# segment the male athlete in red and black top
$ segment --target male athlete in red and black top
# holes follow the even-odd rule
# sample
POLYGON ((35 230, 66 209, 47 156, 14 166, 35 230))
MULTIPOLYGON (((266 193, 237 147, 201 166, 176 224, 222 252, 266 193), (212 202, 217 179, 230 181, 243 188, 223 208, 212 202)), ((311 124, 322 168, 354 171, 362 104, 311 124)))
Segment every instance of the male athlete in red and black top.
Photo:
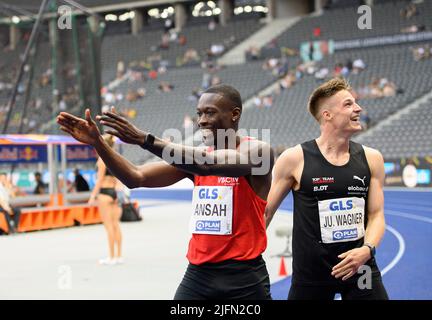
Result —
POLYGON ((168 142, 138 129, 123 118, 116 114, 114 109, 95 118, 102 124, 112 128, 106 131, 118 137, 124 142, 141 146, 166 161, 164 155, 180 154, 180 161, 169 163, 164 161, 136 166, 115 152, 105 144, 88 109, 84 120, 62 111, 57 120, 62 130, 68 133, 81 142, 94 146, 108 168, 128 187, 162 187, 171 185, 185 178, 189 178, 194 182, 193 199, 193 210, 190 221, 190 230, 192 234, 187 255, 190 263, 174 298, 179 300, 192 299, 271 299, 269 278, 265 263, 261 255, 266 248, 267 243, 264 214, 267 196, 270 189, 273 163, 273 152, 269 144, 256 139, 241 137, 237 134, 242 108, 241 97, 237 90, 227 85, 219 85, 210 88, 203 93, 197 105, 198 124, 201 130, 206 147, 191 147, 168 142), (226 134, 222 139, 220 129, 226 134))

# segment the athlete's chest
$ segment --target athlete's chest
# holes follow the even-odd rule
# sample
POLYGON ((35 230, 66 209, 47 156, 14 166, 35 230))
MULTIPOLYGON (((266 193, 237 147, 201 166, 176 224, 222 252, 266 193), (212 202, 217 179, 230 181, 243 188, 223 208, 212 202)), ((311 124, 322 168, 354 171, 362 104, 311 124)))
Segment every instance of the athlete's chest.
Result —
POLYGON ((301 190, 306 194, 313 198, 320 199, 327 199, 337 197, 366 197, 369 189, 370 179, 370 173, 368 167, 364 165, 349 165, 341 167, 337 167, 326 165, 315 166, 313 165, 308 165, 303 173, 301 190))

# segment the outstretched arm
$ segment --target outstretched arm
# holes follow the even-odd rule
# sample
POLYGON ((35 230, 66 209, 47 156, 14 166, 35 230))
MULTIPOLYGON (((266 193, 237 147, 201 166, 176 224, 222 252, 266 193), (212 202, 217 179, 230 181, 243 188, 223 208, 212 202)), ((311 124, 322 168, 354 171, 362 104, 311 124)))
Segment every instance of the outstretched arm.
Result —
POLYGON ((295 171, 298 167, 302 159, 302 151, 300 146, 296 146, 296 147, 288 149, 282 153, 275 163, 273 180, 267 201, 267 205, 265 211, 266 223, 266 227, 268 227, 275 213, 283 200, 289 193, 296 181, 295 176, 295 171))
POLYGON ((88 108, 85 113, 85 119, 80 118, 65 112, 61 112, 57 118, 57 121, 62 131, 66 132, 79 141, 86 144, 92 145, 102 159, 104 163, 117 178, 129 188, 144 187, 160 187, 170 185, 189 176, 166 163, 162 162, 146 164, 142 166, 136 166, 119 154, 104 141, 94 121, 91 116, 88 108))
MULTIPOLYGON (((269 145, 261 141, 256 140, 244 141, 238 150, 232 149, 223 149, 209 152, 206 148, 192 147, 168 142, 155 136, 154 145, 147 147, 147 150, 177 168, 189 174, 205 176, 211 175, 220 176, 231 176, 236 177, 250 175, 255 167, 263 175, 267 174, 271 167, 272 159, 272 151, 269 145)), ((110 112, 104 112, 104 116, 98 116, 97 119, 102 124, 113 129, 106 132, 118 137, 123 141, 127 143, 143 146, 147 136, 148 132, 140 130, 123 117, 117 114, 113 107, 110 112)))

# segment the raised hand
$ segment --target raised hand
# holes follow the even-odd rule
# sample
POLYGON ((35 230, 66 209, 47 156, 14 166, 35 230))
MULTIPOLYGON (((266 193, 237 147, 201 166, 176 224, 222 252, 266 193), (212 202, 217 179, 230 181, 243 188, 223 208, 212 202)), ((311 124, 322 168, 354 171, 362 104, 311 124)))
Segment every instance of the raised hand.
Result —
POLYGON ((96 119, 103 125, 110 127, 115 130, 106 130, 105 132, 116 136, 126 143, 140 145, 144 143, 147 133, 141 130, 140 130, 123 117, 117 114, 114 107, 111 107, 111 111, 103 112, 103 116, 97 116, 96 119))
POLYGON ((85 119, 80 118, 66 112, 61 112, 57 118, 57 122, 60 126, 61 130, 69 134, 74 138, 80 142, 94 146, 99 140, 101 134, 93 119, 91 117, 90 110, 86 108, 85 113, 85 119))

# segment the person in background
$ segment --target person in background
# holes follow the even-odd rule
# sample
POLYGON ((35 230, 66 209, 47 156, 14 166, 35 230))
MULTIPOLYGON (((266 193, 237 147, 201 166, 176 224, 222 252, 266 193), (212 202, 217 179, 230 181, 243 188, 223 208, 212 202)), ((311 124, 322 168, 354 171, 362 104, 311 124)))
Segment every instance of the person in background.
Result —
POLYGON ((35 172, 34 176, 35 178, 36 186, 33 193, 36 194, 45 194, 46 192, 47 184, 44 183, 42 179, 42 176, 40 172, 35 172))
MULTIPOLYGON (((118 199, 116 189, 118 182, 116 178, 106 166, 101 157, 97 161, 97 181, 89 199, 89 204, 93 204, 97 201, 98 209, 104 226, 107 233, 109 249, 109 256, 98 261, 99 263, 105 265, 123 264, 122 251, 122 235, 120 225, 121 209, 118 204, 118 199)), ((104 135, 103 139, 110 148, 114 148, 114 136, 110 135, 104 135)))
POLYGON ((74 171, 75 179, 73 183, 69 188, 69 192, 73 190, 74 190, 77 192, 82 192, 89 191, 90 189, 88 183, 85 178, 81 175, 80 171, 76 168, 74 171))

